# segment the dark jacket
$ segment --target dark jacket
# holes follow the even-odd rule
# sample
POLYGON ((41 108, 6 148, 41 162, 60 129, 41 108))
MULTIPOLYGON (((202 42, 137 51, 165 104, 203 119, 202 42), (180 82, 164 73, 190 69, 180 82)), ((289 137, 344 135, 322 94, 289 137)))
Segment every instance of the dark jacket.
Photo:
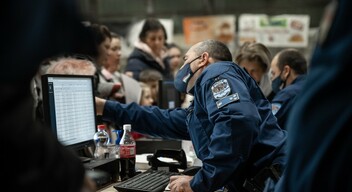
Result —
POLYGON ((315 48, 306 81, 302 89, 301 93, 298 97, 292 110, 287 124, 287 128, 289 132, 288 147, 289 158, 286 171, 276 191, 289 192, 303 192, 322 191, 326 192, 345 191, 352 191, 352 128, 352 91, 351 87, 352 57, 351 51, 352 47, 352 13, 350 9, 352 6, 352 1, 348 0, 333 1, 336 6, 336 13, 331 13, 334 9, 332 5, 328 10, 323 18, 323 24, 320 29, 319 42, 315 48), (325 26, 331 26, 330 30, 325 26))
POLYGON ((194 88, 194 101, 188 109, 180 109, 163 110, 154 106, 150 107, 145 107, 135 104, 125 105, 110 101, 106 103, 103 114, 103 118, 120 124, 131 123, 134 130, 142 133, 165 138, 192 140, 197 157, 203 162, 202 168, 194 177, 191 183, 192 191, 214 191, 225 186, 231 191, 240 191, 245 178, 252 177, 262 168, 273 163, 284 165, 286 160, 284 149, 286 138, 286 131, 280 129, 271 111, 271 106, 256 83, 243 69, 231 62, 218 62, 210 65, 203 71, 194 88))
POLYGON ((173 77, 170 71, 169 62, 167 58, 166 57, 163 61, 165 65, 165 68, 162 68, 159 64, 152 56, 138 48, 134 48, 133 52, 132 52, 128 58, 126 67, 125 68, 125 72, 129 71, 133 72, 133 78, 139 81, 139 74, 143 71, 147 69, 152 69, 156 70, 162 74, 164 80, 165 79, 173 79, 173 77))
POLYGON ((291 84, 278 92, 275 96, 272 101, 273 113, 276 117, 279 124, 281 128, 286 129, 286 122, 290 111, 293 106, 294 106, 295 100, 298 94, 300 94, 302 88, 306 78, 306 75, 299 75, 291 84))
POLYGON ((79 192, 83 184, 84 172, 84 168, 79 158, 62 146, 53 135, 49 128, 38 122, 33 122, 33 103, 29 93, 25 94, 19 91, 11 97, 6 96, 6 99, 2 98, 0 105, 1 109, 0 118, 0 126, 2 129, 3 138, 1 139, 3 168, 1 173, 4 175, 3 183, 4 187, 11 187, 18 191, 28 191, 45 192, 49 191, 56 192, 79 192))

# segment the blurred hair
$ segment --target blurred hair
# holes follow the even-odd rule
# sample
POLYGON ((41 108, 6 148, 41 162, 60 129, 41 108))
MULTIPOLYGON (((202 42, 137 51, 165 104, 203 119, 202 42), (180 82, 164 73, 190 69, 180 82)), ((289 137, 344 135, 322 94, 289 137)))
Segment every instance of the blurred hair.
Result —
POLYGON ((176 48, 182 51, 181 47, 179 46, 175 43, 167 43, 166 46, 167 49, 176 48))
POLYGON ((60 74, 81 75, 94 75, 96 71, 96 69, 94 65, 91 61, 82 59, 79 59, 71 57, 59 57, 58 59, 50 61, 50 65, 46 71, 47 74, 60 74))
POLYGON ((306 74, 307 72, 307 62, 305 58, 302 53, 295 49, 289 48, 290 49, 285 49, 279 52, 277 65, 281 72, 286 64, 287 65, 291 68, 298 74, 306 74))
MULTIPOLYGON (((87 26, 91 31, 93 35, 93 39, 92 39, 94 43, 96 49, 98 49, 99 45, 104 42, 106 38, 112 39, 111 34, 111 33, 107 26, 98 24, 92 24, 88 26, 87 26)), ((93 56, 96 57, 97 55, 93 56)))
POLYGON ((111 38, 115 38, 120 39, 122 38, 121 35, 118 34, 114 32, 110 32, 111 38))
POLYGON ((165 42, 167 39, 167 34, 165 29, 161 22, 157 19, 153 18, 149 18, 147 19, 146 19, 142 27, 142 29, 139 35, 139 39, 143 42, 146 37, 148 32, 155 31, 162 29, 162 30, 164 33, 165 42))
POLYGON ((140 81, 143 82, 157 81, 162 80, 162 74, 159 72, 155 70, 151 69, 146 69, 148 70, 144 70, 140 73, 139 78, 140 81))
POLYGON ((270 68, 270 65, 272 57, 270 52, 267 47, 263 44, 254 42, 245 42, 240 48, 235 58, 236 63, 238 64, 247 59, 247 60, 252 62, 256 62, 260 64, 264 72, 268 72, 270 68))

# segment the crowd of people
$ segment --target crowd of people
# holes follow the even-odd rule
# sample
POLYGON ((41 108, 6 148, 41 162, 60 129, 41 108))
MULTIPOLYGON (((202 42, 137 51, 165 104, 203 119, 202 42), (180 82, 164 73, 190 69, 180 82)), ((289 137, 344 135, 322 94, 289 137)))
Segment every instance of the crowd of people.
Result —
MULTIPOLYGON (((201 168, 194 176, 179 175, 170 177, 170 188, 171 192, 186 191, 337 191, 351 190, 350 155, 352 136, 350 129, 352 109, 351 91, 340 88, 336 85, 351 82, 349 78, 351 55, 344 53, 352 47, 351 27, 347 7, 352 6, 348 0, 331 1, 327 8, 328 19, 322 19, 332 27, 322 31, 311 61, 307 60, 302 52, 293 48, 285 48, 274 54, 264 44, 257 42, 246 42, 232 53, 224 43, 214 40, 204 40, 184 50, 176 43, 167 43, 167 33, 161 22, 153 17, 145 19, 137 41, 122 70, 121 61, 123 37, 110 30, 106 25, 94 23, 83 24, 75 11, 67 8, 72 4, 68 1, 57 2, 62 10, 58 10, 49 3, 46 18, 64 22, 53 25, 38 18, 34 13, 44 4, 32 3, 26 17, 5 12, 18 23, 18 30, 1 38, 9 44, 26 47, 30 52, 20 49, 21 57, 16 57, 11 48, 0 54, 9 65, 7 74, 2 75, 1 127, 7 128, 5 134, 14 136, 5 138, 5 142, 13 146, 15 151, 23 150, 23 145, 18 145, 18 134, 25 133, 21 141, 31 145, 31 151, 23 153, 28 158, 25 163, 5 161, 10 165, 19 166, 21 170, 15 174, 7 170, 9 184, 24 190, 31 189, 38 191, 95 191, 96 187, 91 179, 85 175, 84 167, 76 155, 67 150, 51 135, 43 122, 41 87, 40 76, 44 74, 65 74, 90 75, 95 77, 95 98, 97 114, 110 130, 119 129, 126 123, 131 124, 136 139, 147 136, 192 141, 196 155, 202 162, 201 168), (183 94, 183 106, 171 109, 158 108, 158 84, 164 80, 173 80, 176 89, 183 94), (42 28, 34 30, 51 32, 48 38, 32 33, 15 37, 18 31, 28 30, 27 21, 36 23, 42 28), (69 30, 58 33, 60 26, 68 26, 69 30), (37 40, 35 49, 30 49, 33 39, 37 40), (23 67, 22 72, 17 70, 19 65, 23 67), (8 74, 17 74, 17 79, 8 74), (40 185, 45 180, 46 186, 40 185), (22 115, 21 121, 16 120, 22 115)), ((15 3, 9 3, 9 8, 15 8, 15 3)))

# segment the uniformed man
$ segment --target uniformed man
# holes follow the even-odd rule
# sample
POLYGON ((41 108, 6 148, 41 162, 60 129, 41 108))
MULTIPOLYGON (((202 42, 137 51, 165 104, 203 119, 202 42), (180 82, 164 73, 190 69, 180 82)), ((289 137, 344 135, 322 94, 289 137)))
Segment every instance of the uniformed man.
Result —
POLYGON ((184 64, 177 73, 175 80, 175 86, 179 91, 193 95, 194 99, 188 109, 179 108, 167 110, 160 109, 156 106, 144 107, 137 104, 121 104, 117 102, 96 98, 97 113, 103 115, 103 119, 115 122, 119 124, 131 123, 134 131, 155 136, 187 140, 192 140, 197 157, 202 161, 202 168, 193 176, 178 175, 170 178, 170 191, 196 191, 200 192, 213 191, 224 188, 230 191, 262 190, 265 179, 269 178, 269 174, 257 175, 263 173, 267 170, 272 170, 275 165, 274 175, 281 171, 276 168, 281 168, 285 165, 286 157, 284 150, 284 146, 286 139, 286 132, 279 127, 271 111, 271 106, 254 80, 240 67, 232 62, 232 56, 229 50, 224 44, 214 40, 206 40, 191 47, 184 57, 184 64))
POLYGON ((276 117, 279 124, 282 129, 286 129, 286 123, 290 110, 295 102, 296 96, 300 94, 302 88, 306 78, 307 68, 307 62, 304 56, 298 50, 289 48, 290 49, 285 49, 276 54, 271 63, 271 67, 272 89, 276 93, 272 101, 272 112, 276 117))

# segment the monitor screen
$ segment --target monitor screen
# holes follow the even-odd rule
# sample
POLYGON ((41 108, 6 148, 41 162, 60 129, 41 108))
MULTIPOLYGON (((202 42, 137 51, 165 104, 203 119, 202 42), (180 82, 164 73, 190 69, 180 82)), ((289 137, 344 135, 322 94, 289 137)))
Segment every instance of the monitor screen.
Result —
POLYGON ((172 80, 160 80, 159 82, 158 105, 160 108, 165 109, 171 109, 176 108, 181 106, 181 95, 174 86, 174 81, 172 80))
POLYGON ((79 150, 89 146, 94 145, 93 136, 96 131, 96 119, 94 93, 94 80, 93 76, 73 75, 58 75, 48 74, 42 76, 43 106, 44 116, 45 122, 49 124, 54 134, 63 145, 74 149, 75 150, 79 150))

